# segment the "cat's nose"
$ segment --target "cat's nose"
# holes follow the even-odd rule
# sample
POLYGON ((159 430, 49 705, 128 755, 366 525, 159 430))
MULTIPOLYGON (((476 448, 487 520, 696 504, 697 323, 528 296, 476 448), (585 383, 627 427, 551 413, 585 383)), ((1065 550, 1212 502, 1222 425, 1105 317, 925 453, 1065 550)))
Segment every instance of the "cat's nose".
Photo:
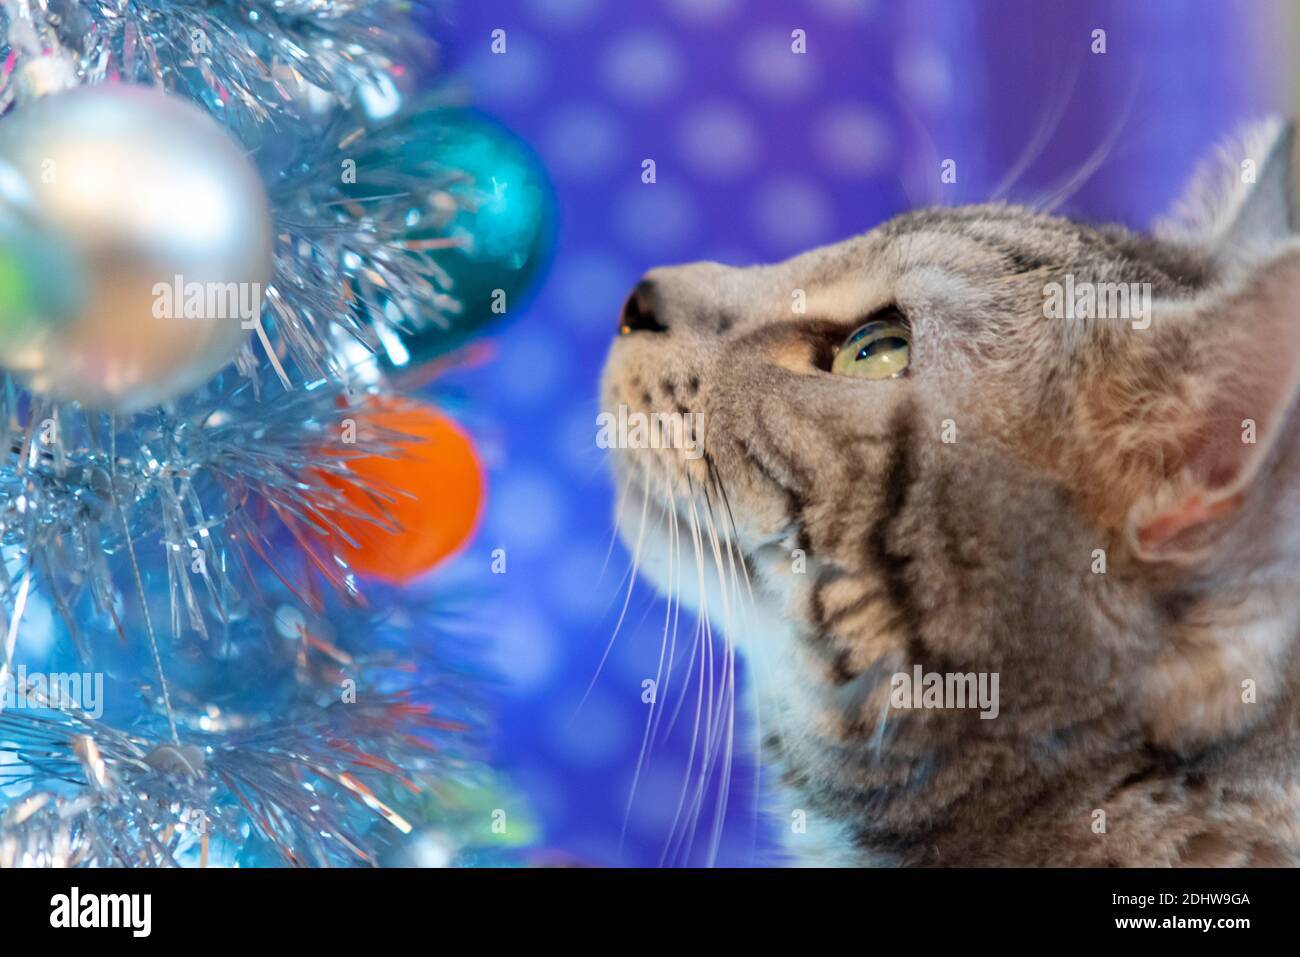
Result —
POLYGON ((619 331, 621 335, 628 335, 635 332, 665 333, 669 330, 659 317, 660 310, 655 282, 648 280, 641 280, 636 286, 625 303, 621 314, 619 331))

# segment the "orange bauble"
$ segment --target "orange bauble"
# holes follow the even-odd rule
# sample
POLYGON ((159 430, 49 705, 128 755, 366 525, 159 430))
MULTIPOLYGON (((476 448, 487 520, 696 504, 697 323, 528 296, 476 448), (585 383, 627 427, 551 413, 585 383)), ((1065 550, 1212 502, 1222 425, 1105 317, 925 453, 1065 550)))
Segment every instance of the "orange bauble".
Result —
POLYGON ((358 481, 341 475, 322 473, 325 482, 342 493, 347 502, 360 513, 373 516, 383 524, 375 524, 359 516, 334 512, 332 517, 337 526, 358 544, 356 548, 335 532, 327 534, 332 546, 358 574, 400 584, 426 571, 461 548, 468 541, 478 521, 483 500, 484 480, 481 465, 471 440, 453 421, 428 406, 406 401, 372 400, 362 424, 403 434, 388 449, 392 457, 369 456, 348 460, 347 469, 358 481), (388 500, 377 502, 371 491, 380 493, 388 500), (400 531, 391 531, 383 525, 399 524, 400 531))

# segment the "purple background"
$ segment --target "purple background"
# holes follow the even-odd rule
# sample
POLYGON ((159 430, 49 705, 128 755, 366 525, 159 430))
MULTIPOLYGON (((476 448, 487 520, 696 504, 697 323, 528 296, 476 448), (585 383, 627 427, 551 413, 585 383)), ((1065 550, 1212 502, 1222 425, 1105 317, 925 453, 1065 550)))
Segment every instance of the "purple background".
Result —
MULTIPOLYGON (((486 564, 493 548, 507 548, 508 573, 490 579, 481 603, 505 683, 496 758, 526 796, 554 852, 599 865, 708 861, 707 828, 663 858, 687 767, 690 712, 654 744, 629 811, 628 800, 647 713, 640 681, 655 674, 664 607, 644 586, 633 596, 626 626, 586 704, 578 707, 614 628, 628 556, 617 544, 605 568, 612 527, 610 487, 595 439, 596 383, 621 302, 641 272, 657 264, 704 258, 739 264, 771 260, 851 235, 915 204, 987 199, 1015 172, 1011 199, 1061 198, 1064 213, 1142 226, 1176 194, 1196 159, 1238 121, 1286 105, 1281 53, 1287 35, 1277 5, 1267 2, 1117 0, 1086 5, 1015 0, 968 3, 847 0, 486 0, 463 3, 440 33, 450 69, 466 81, 475 102, 533 143, 554 180, 561 216, 555 261, 533 304, 496 335, 497 359, 457 380, 469 391, 491 471, 491 498, 482 530, 464 562, 486 564), (958 184, 941 187, 937 168, 944 157, 958 161, 958 184), (507 30, 508 53, 490 54, 490 33, 507 30), (807 31, 807 54, 790 53, 790 31, 807 31), (1107 30, 1107 53, 1090 53, 1092 29, 1107 30), (644 158, 657 161, 658 183, 639 182, 644 158), (1017 164, 1038 130, 1043 143, 1029 163, 1017 164), (1074 182, 1093 154, 1098 158, 1091 176, 1074 182)), ((754 769, 744 728, 717 863, 739 865, 772 862, 776 826, 756 813, 754 769)))

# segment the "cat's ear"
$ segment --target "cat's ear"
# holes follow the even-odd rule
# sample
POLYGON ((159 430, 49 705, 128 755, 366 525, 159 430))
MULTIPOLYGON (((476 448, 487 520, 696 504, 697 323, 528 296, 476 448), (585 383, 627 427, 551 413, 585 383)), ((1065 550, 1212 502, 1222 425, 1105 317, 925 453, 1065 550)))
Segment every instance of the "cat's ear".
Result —
POLYGON ((1282 433, 1298 421, 1293 414, 1300 394, 1300 241, 1294 241, 1230 287, 1209 293, 1200 300, 1173 306, 1151 330, 1162 342, 1161 359, 1173 368, 1169 388, 1140 414, 1159 419, 1161 403, 1169 416, 1168 443, 1159 451, 1164 473, 1130 508, 1127 525, 1131 545, 1139 557, 1154 560, 1193 560, 1211 550, 1240 519, 1248 506, 1266 509, 1277 490, 1268 488, 1261 474, 1281 443, 1295 441, 1282 433))
POLYGON ((1222 263, 1247 262, 1283 242, 1297 229, 1297 165, 1295 125, 1273 118, 1245 127, 1237 136, 1220 145, 1214 154, 1200 165, 1190 185, 1169 216, 1155 226, 1157 236, 1197 244, 1222 263))

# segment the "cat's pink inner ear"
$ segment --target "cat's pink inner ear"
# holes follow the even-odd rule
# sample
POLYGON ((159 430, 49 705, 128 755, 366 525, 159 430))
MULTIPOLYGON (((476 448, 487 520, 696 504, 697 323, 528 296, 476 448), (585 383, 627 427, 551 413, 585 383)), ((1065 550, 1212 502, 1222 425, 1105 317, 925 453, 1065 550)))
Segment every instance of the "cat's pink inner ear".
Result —
POLYGON ((1257 270, 1251 280, 1225 300, 1198 307, 1197 334, 1206 361, 1198 364, 1210 391, 1199 421, 1190 425, 1182 472, 1173 487, 1164 490, 1156 507, 1143 511, 1134 531, 1140 549, 1152 557, 1172 557, 1208 547, 1247 500, 1248 493, 1280 440, 1286 424, 1300 421, 1296 408, 1300 385, 1300 250, 1279 257, 1257 270))
POLYGON ((1177 545, 1184 533, 1206 526, 1236 511, 1245 499, 1243 491, 1216 499, 1207 498, 1202 492, 1193 492, 1175 502, 1169 509, 1158 512, 1137 529, 1137 541, 1144 553, 1158 555, 1177 545))

